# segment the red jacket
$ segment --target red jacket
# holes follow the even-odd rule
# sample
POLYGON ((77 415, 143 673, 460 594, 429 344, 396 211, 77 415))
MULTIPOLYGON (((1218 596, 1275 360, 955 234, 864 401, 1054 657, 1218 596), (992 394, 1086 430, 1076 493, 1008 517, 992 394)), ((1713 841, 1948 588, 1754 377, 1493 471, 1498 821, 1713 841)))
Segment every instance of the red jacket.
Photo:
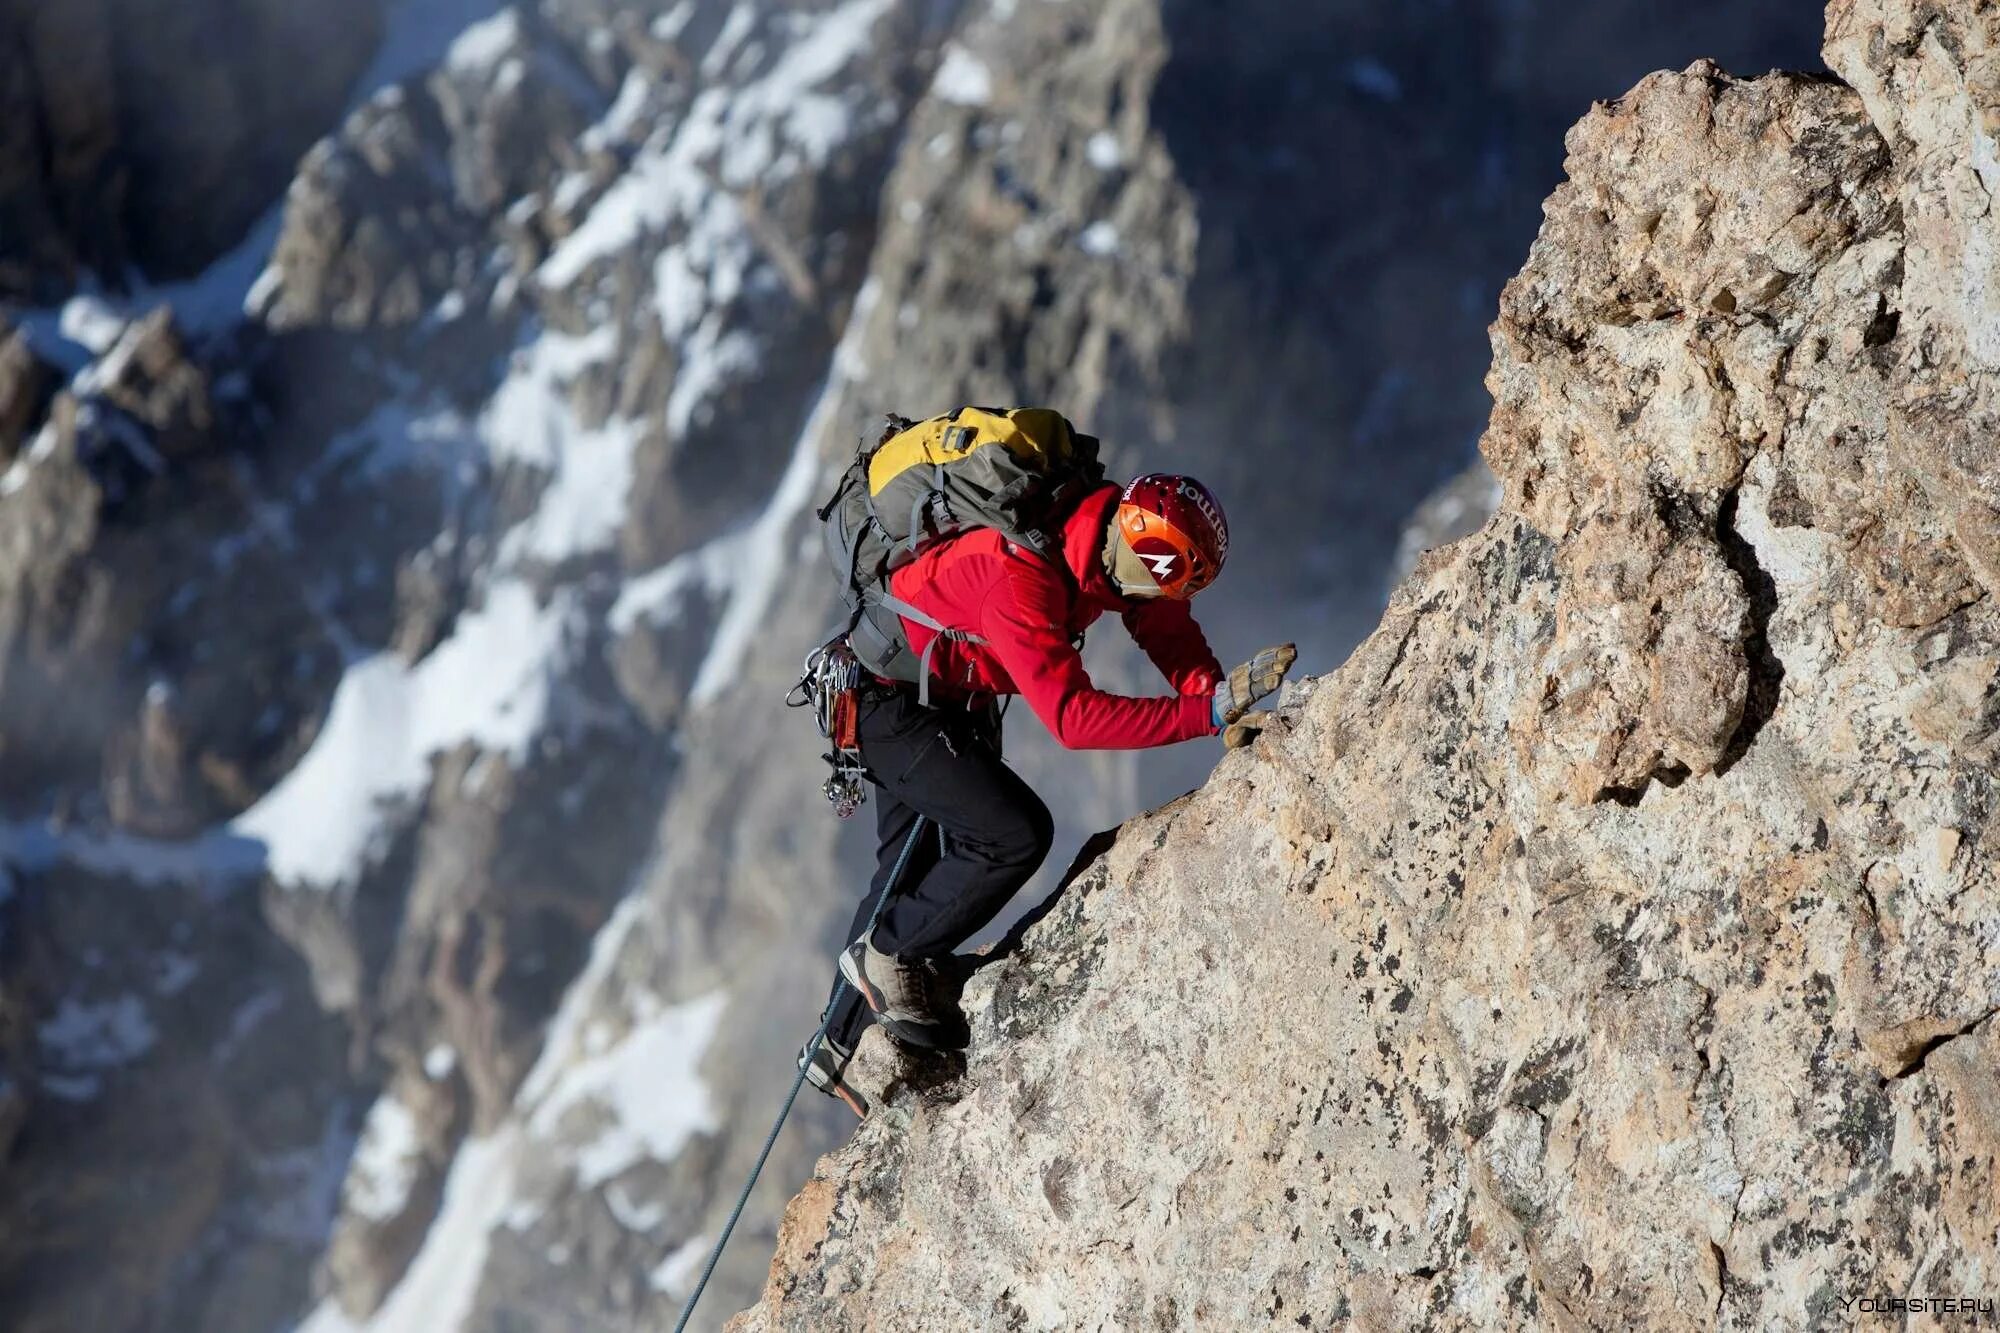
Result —
MULTIPOLYGON (((938 644, 931 660, 934 695, 961 698, 982 694, 1020 694, 1060 744, 1073 749, 1147 748, 1214 734, 1210 697, 1225 675, 1183 600, 1123 598, 1102 566, 1101 554, 1118 487, 1108 485, 1087 497, 1064 526, 1063 568, 1007 542, 996 530, 979 529, 936 546, 891 576, 891 592, 948 627, 977 635, 981 643, 947 640, 938 644), (1133 639, 1173 685, 1178 695, 1140 698, 1107 693, 1092 686, 1076 644, 1081 633, 1107 611, 1118 611, 1133 639)), ((936 632, 904 619, 911 646, 921 656, 936 632)))

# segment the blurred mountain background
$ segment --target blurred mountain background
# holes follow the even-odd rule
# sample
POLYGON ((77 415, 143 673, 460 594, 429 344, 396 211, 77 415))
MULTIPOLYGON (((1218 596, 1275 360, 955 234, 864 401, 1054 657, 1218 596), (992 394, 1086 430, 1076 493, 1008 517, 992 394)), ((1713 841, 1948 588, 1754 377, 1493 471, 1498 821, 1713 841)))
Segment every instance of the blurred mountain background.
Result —
MULTIPOLYGON (((1649 71, 1709 55, 1736 71, 1818 67, 1818 10, 1769 0, 1198 3, 1193 0, 660 0, 348 0, 0 2, 0 1187, 0 1325, 23 1333, 643 1330, 670 1327, 820 1008, 832 936, 861 890, 872 830, 826 813, 815 736, 778 701, 833 617, 810 514, 834 467, 887 410, 921 416, 969 401, 1056 404, 1107 442, 1113 472, 1194 471, 1226 500, 1237 536, 1233 566, 1198 608, 1225 661, 1288 638, 1323 672, 1373 626, 1398 569, 1491 504, 1472 446, 1486 418, 1487 321, 1533 238, 1569 124, 1649 71)), ((1064 821, 1059 850, 1201 780, 1214 750, 1064 756, 1019 711, 1009 744, 1064 821)), ((794 1122, 697 1323, 711 1328, 755 1293, 780 1203, 845 1127, 817 1098, 794 1122)), ((1088 649, 1101 680, 1154 686, 1113 630, 1088 649)))

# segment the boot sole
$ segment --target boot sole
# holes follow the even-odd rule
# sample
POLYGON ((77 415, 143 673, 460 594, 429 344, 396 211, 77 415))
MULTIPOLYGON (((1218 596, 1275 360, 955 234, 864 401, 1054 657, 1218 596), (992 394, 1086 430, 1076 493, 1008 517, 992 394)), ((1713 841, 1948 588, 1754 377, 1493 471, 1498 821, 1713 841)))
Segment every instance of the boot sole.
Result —
POLYGON ((948 1052, 965 1048, 966 1042, 955 1039, 949 1030, 940 1026, 916 1024, 887 1018, 878 1014, 875 1021, 899 1042, 929 1052, 948 1052))

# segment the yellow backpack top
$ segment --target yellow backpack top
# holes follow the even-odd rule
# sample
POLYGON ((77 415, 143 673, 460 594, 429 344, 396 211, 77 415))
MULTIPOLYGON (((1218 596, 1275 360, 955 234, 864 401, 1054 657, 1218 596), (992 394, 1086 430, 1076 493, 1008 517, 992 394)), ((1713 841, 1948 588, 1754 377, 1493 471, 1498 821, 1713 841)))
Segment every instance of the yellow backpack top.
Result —
MULTIPOLYGON (((1028 475, 1046 481, 1056 480, 1076 466, 1082 455, 1076 432, 1063 416, 1050 408, 966 408, 918 422, 889 436, 875 450, 868 464, 869 491, 878 501, 909 469, 921 466, 934 474, 938 467, 951 467, 954 479, 968 463, 971 469, 962 473, 967 481, 994 492, 1028 475), (977 452, 996 445, 1005 451, 1005 460, 977 452)), ((1005 526, 1012 515, 996 514, 987 526, 1005 526)), ((929 489, 937 478, 923 475, 921 484, 929 489)), ((1095 447, 1087 451, 1094 462, 1095 447)))

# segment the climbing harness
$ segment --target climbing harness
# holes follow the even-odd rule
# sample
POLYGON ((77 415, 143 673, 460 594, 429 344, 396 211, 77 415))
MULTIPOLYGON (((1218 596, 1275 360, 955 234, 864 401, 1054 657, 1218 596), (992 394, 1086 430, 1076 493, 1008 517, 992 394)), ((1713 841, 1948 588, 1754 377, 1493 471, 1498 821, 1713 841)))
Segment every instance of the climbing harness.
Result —
POLYGON ((823 757, 833 770, 821 790, 839 818, 848 819, 863 803, 866 772, 858 746, 858 714, 866 673, 844 634, 819 647, 806 657, 803 675, 784 700, 789 707, 811 707, 820 734, 832 748, 823 757))
MULTIPOLYGON (((808 1042, 792 1086, 707 1261, 700 1278, 689 1297, 674 1328, 674 1333, 683 1333, 717 1265, 805 1081, 809 1064, 824 1040, 834 1012, 849 988, 849 982, 841 975, 813 1036, 808 1042)), ((874 904, 862 937, 871 936, 884 906, 900 882, 927 821, 920 815, 913 823, 893 869, 874 904)))

